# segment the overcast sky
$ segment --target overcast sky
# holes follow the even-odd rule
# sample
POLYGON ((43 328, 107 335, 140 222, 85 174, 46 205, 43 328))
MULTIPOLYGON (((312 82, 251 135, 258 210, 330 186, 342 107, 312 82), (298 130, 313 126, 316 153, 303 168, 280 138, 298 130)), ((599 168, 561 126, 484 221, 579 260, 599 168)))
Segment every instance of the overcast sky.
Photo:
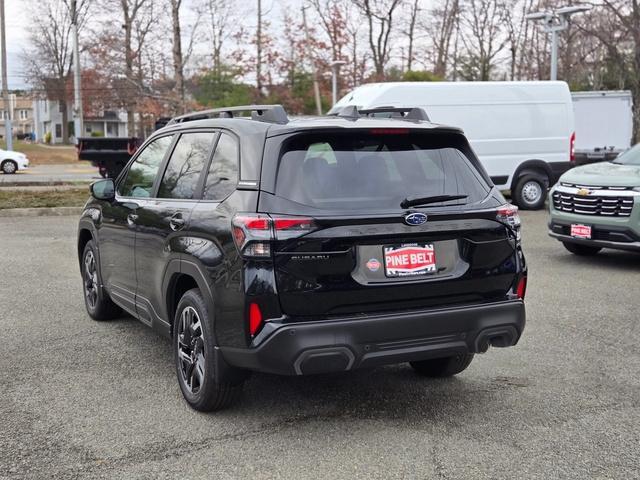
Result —
POLYGON ((10 89, 22 88, 26 86, 23 77, 22 66, 20 63, 23 50, 26 45, 27 41, 26 25, 28 24, 28 15, 24 0, 5 0, 6 32, 7 50, 8 56, 7 60, 8 82, 10 89))

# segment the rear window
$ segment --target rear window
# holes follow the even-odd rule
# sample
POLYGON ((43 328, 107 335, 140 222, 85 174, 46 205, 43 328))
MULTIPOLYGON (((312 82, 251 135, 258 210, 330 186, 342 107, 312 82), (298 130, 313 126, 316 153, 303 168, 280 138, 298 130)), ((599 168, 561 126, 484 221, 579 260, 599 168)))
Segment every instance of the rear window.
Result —
POLYGON ((408 197, 424 197, 440 195, 467 195, 465 199, 433 204, 428 206, 457 205, 475 203, 485 198, 491 189, 464 152, 468 148, 459 135, 453 134, 418 133, 399 129, 399 133, 350 132, 302 134, 290 138, 283 144, 276 182, 276 196, 315 208, 337 210, 399 210, 401 201, 408 197))

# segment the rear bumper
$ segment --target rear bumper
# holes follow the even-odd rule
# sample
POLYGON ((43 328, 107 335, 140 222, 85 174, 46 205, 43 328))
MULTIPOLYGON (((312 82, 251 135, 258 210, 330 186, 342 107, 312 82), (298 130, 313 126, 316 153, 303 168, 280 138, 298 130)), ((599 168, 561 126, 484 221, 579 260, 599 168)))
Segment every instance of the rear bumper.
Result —
POLYGON ((345 370, 449 356, 464 353, 485 352, 489 345, 504 347, 515 345, 522 334, 525 324, 525 310, 523 300, 514 300, 490 304, 370 316, 327 321, 291 323, 278 325, 271 323, 267 324, 259 336, 264 338, 257 347, 244 349, 220 347, 223 357, 229 365, 252 370, 287 375, 301 375, 345 370))

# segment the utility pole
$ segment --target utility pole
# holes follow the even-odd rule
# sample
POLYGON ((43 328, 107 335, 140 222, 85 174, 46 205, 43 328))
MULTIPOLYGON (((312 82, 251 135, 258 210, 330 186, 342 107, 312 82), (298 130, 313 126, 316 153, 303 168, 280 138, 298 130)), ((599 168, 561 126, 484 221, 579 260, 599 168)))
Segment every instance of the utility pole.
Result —
POLYGON ((84 130, 83 123, 83 107, 81 91, 81 69, 79 52, 78 29, 78 21, 77 0, 71 0, 71 16, 72 30, 73 52, 74 80, 74 101, 75 107, 73 111, 74 113, 74 134, 77 143, 78 138, 83 135, 84 130))
POLYGON ((306 42, 306 51, 307 55, 311 62, 312 73, 316 106, 318 115, 322 115, 322 111, 320 93, 317 74, 315 63, 312 57, 310 47, 310 37, 306 19, 306 8, 308 7, 303 6, 302 9, 303 23, 305 32, 306 42))
POLYGON ((1 35, 0 48, 2 75, 2 89, 3 101, 5 109, 4 118, 6 142, 6 146, 7 150, 13 150, 12 136, 11 107, 10 109, 9 99, 7 67, 6 38, 5 7, 5 0, 0 0, 0 19, 1 35))
POLYGON ((551 35, 551 53, 550 80, 554 81, 557 80, 558 62, 558 36, 560 32, 568 29, 569 25, 569 17, 574 14, 589 11, 592 7, 588 5, 581 6, 578 5, 574 6, 568 6, 549 11, 531 13, 525 16, 526 20, 538 21, 542 21, 544 26, 544 32, 551 35))
POLYGON ((337 100, 337 83, 339 72, 340 66, 346 65, 345 61, 335 60, 331 63, 332 73, 332 106, 336 104, 337 100))

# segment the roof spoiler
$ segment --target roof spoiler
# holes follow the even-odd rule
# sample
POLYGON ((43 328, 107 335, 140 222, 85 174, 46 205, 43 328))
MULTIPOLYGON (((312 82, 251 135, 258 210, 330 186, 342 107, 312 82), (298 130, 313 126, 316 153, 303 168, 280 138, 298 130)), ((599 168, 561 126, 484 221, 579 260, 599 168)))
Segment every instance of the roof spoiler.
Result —
POLYGON ((380 116, 379 114, 389 114, 388 117, 405 120, 422 121, 430 121, 427 113, 422 107, 404 107, 384 106, 358 110, 357 106, 351 105, 340 108, 331 110, 327 115, 349 118, 371 117, 380 116))
POLYGON ((237 116, 233 114, 245 112, 250 112, 252 120, 268 123, 283 124, 287 124, 289 121, 288 115, 282 105, 244 105, 242 106, 226 107, 194 112, 176 117, 170 120, 167 125, 170 125, 192 121, 213 118, 233 118, 237 116))

